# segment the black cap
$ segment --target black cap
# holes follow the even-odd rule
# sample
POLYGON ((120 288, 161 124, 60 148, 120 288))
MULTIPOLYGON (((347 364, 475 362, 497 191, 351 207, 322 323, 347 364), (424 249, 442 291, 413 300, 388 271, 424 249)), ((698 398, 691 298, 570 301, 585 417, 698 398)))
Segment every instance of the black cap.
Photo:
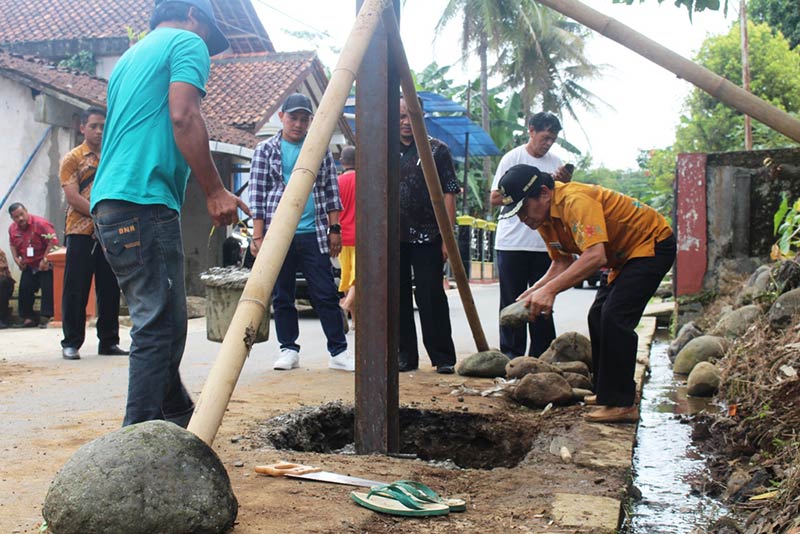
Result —
POLYGON ((210 57, 222 52, 227 49, 230 45, 227 39, 219 28, 217 24, 212 5, 210 0, 156 0, 155 5, 172 1, 176 1, 193 6, 200 10, 207 18, 211 28, 211 33, 206 43, 210 57))
POLYGON ((281 112, 291 112, 299 110, 303 110, 312 113, 312 104, 310 99, 306 96, 300 93, 295 93, 288 97, 284 102, 281 108, 281 112))
POLYGON ((541 178, 547 174, 542 172, 539 169, 533 166, 522 164, 517 164, 508 169, 501 178, 498 185, 502 198, 502 202, 503 206, 498 217, 500 220, 509 218, 517 214, 530 192, 537 183, 543 186, 541 178))

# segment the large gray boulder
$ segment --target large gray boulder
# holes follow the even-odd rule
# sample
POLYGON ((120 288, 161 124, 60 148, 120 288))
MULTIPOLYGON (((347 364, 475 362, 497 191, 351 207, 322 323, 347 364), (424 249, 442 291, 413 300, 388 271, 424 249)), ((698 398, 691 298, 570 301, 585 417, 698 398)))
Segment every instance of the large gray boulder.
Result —
POLYGON ((532 374, 546 372, 561 374, 561 371, 553 365, 535 358, 526 356, 520 356, 509 361, 505 367, 506 378, 510 379, 521 378, 528 374, 532 374))
POLYGON ((544 407, 551 403, 555 405, 560 405, 567 404, 573 401, 573 393, 572 388, 568 382, 559 374, 555 373, 538 373, 525 375, 514 390, 513 397, 516 401, 528 406, 539 407, 544 407))
POLYGON ((762 313, 761 308, 756 305, 748 305, 733 310, 722 316, 709 334, 714 335, 723 336, 731 338, 739 337, 745 334, 748 328, 761 317, 762 313))
POLYGON ((579 361, 583 362, 591 369, 592 365, 591 348, 591 344, 589 338, 577 332, 567 332, 560 335, 552 342, 550 346, 540 357, 541 360, 549 363, 579 361))
POLYGON ((673 366, 673 371, 678 374, 684 374, 688 375, 699 362, 708 361, 713 362, 722 358, 727 350, 727 342, 724 338, 716 336, 704 335, 691 340, 678 354, 673 366))
POLYGON ((682 326, 675 339, 669 344, 667 351, 670 360, 673 361, 682 348, 691 340, 702 335, 702 332, 692 320, 682 326))
POLYGON ((504 377, 506 373, 506 366, 509 361, 509 357, 498 351, 491 350, 472 354, 459 362, 456 368, 458 374, 464 376, 469 376, 491 378, 504 377))
POLYGON ((699 362, 692 370, 688 377, 687 386, 687 393, 692 396, 701 397, 706 397, 714 395, 719 389, 721 374, 718 368, 713 364, 709 362, 699 362))
POLYGON ((515 328, 526 325, 529 321, 529 311, 527 307, 525 307, 523 301, 517 301, 508 306, 507 306, 500 311, 499 322, 500 326, 515 328))
POLYGON ((161 534, 224 533, 233 528, 239 506, 231 488, 228 475, 215 452, 195 435, 171 423, 163 421, 150 421, 122 428, 84 445, 67 462, 52 482, 44 502, 43 514, 52 532, 59 534, 161 534))
POLYGON ((800 312, 800 288, 791 290, 779 296, 772 305, 768 313, 768 318, 770 325, 773 329, 782 329, 789 325, 794 317, 800 312))

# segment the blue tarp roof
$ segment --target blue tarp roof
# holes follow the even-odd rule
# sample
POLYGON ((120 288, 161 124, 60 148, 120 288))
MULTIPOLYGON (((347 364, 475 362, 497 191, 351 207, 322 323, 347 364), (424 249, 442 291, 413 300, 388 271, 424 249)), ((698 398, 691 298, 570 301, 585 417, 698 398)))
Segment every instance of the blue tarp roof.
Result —
POLYGON ((460 104, 436 93, 424 91, 421 91, 417 93, 419 97, 423 102, 423 108, 426 113, 438 112, 457 113, 467 113, 467 109, 460 104))
MULTIPOLYGON (((487 132, 465 115, 467 110, 459 104, 441 95, 430 92, 419 92, 418 96, 422 99, 425 113, 425 119, 426 127, 430 136, 438 138, 448 145, 454 158, 460 160, 465 159, 466 134, 469 133, 469 155, 478 157, 499 155, 501 153, 487 132), (434 116, 430 114, 435 112, 462 113, 462 115, 434 116)), ((349 99, 348 103, 353 103, 345 107, 344 112, 348 114, 355 114, 354 99, 349 99)), ((355 122, 352 118, 347 120, 353 132, 355 132, 355 122)))

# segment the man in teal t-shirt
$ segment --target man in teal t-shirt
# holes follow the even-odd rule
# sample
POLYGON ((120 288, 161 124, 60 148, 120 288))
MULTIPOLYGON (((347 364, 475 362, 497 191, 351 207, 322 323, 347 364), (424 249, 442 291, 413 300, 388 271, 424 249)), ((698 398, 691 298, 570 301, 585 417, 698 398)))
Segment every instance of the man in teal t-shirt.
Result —
POLYGON ((180 213, 189 173, 193 172, 206 198, 208 212, 215 226, 236 223, 238 208, 250 213, 246 205, 225 189, 210 154, 208 134, 199 108, 211 66, 209 56, 224 51, 229 44, 216 25, 210 0, 157 1, 151 20, 151 32, 122 56, 112 72, 108 87, 108 111, 103 142, 103 156, 97 171, 91 195, 91 207, 97 235, 129 307, 132 324, 127 407, 123 425, 161 418, 186 427, 195 406, 181 382, 179 368, 185 344, 187 323, 183 249, 180 226, 180 213))

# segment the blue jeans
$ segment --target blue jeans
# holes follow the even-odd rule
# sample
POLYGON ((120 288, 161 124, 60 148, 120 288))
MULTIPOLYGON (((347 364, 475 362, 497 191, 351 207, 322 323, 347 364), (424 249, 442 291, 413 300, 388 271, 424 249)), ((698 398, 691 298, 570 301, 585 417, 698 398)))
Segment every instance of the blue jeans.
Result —
POLYGON ((186 427, 191 416, 194 405, 181 381, 179 370, 187 334, 187 320, 184 272, 184 258, 179 213, 162 205, 142 205, 116 200, 105 200, 96 205, 93 214, 97 235, 109 263, 116 276, 129 308, 132 322, 127 406, 123 426, 150 420, 163 419, 186 427))
POLYGON ((312 305, 316 311, 327 339, 327 347, 331 356, 336 356, 347 349, 342 312, 339 306, 339 299, 333 275, 330 257, 320 251, 315 233, 295 234, 276 281, 273 292, 273 304, 275 327, 280 347, 300 351, 300 346, 296 343, 299 335, 298 313, 295 305, 296 273, 299 269, 305 276, 312 305))

